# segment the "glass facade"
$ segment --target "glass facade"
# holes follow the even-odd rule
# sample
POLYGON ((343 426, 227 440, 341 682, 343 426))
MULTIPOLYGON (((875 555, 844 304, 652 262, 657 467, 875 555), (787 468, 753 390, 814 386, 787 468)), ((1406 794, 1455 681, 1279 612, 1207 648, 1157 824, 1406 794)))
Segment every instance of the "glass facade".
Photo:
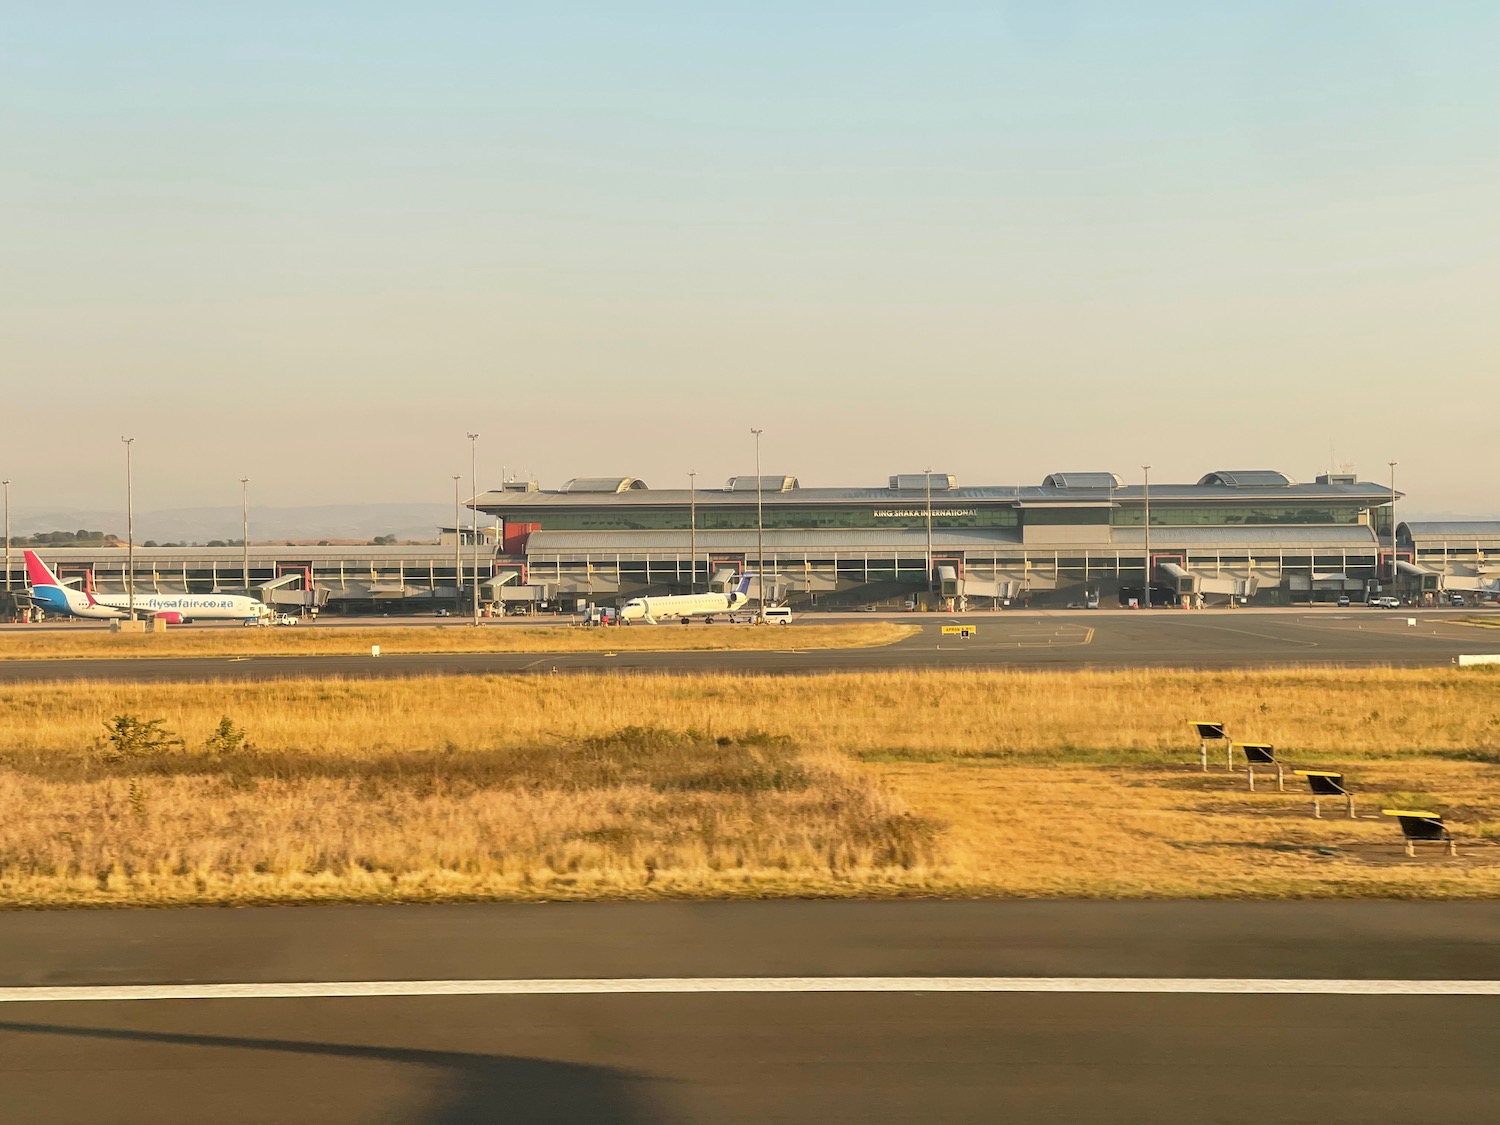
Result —
MULTIPOLYGON (((1151 504, 1152 526, 1325 525, 1353 526, 1367 518, 1377 534, 1390 535, 1390 508, 1312 500, 1298 503, 1186 504, 1165 501, 1151 504)), ((935 499, 931 509, 933 528, 1013 528, 1022 523, 1033 526, 1141 526, 1145 509, 1136 500, 1115 508, 1062 505, 1019 509, 1003 502, 935 499)), ((881 503, 780 504, 768 499, 764 507, 764 527, 773 530, 830 529, 923 529, 927 523, 924 500, 904 498, 881 503)), ((687 505, 656 507, 602 503, 595 505, 521 507, 500 513, 507 522, 538 524, 545 530, 580 531, 688 530, 692 523, 687 505)), ((698 504, 696 527, 701 530, 747 530, 755 527, 754 505, 698 504)))
MULTIPOLYGON (((1305 524, 1334 525, 1353 525, 1358 523, 1361 508, 1356 505, 1248 505, 1181 506, 1153 504, 1151 511, 1151 526, 1198 526, 1305 524)), ((1144 507, 1115 508, 1111 522, 1116 526, 1141 526, 1144 521, 1144 507)))
MULTIPOLYGON (((831 528, 835 529, 926 528, 926 506, 920 503, 879 506, 763 506, 763 524, 767 530, 831 528)), ((646 530, 690 530, 691 516, 688 507, 655 509, 625 506, 591 509, 520 510, 505 514, 506 522, 539 523, 545 530, 609 531, 646 530)), ((1015 508, 933 503, 932 526, 940 528, 1014 527, 1018 522, 1015 508)), ((698 530, 743 530, 756 527, 754 507, 717 508, 700 505, 697 511, 698 530)))
POLYGON ((1029 508, 1024 510, 1024 521, 1027 525, 1036 526, 1044 525, 1053 526, 1103 526, 1110 522, 1111 509, 1105 508, 1060 508, 1029 508))

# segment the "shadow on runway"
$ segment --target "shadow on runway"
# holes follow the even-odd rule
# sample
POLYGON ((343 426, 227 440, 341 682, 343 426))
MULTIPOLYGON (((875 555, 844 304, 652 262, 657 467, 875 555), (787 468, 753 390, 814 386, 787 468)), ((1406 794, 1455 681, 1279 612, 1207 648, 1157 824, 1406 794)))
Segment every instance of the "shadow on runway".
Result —
MULTIPOLYGON (((428 1086, 441 1092, 431 1104, 399 1107, 399 1119, 390 1113, 398 1107, 388 1107, 381 1120, 397 1119, 417 1125, 475 1125, 501 1122, 612 1125, 640 1125, 671 1120, 646 1092, 658 1080, 610 1068, 523 1057, 264 1038, 211 1035, 0 1021, 0 1032, 248 1051, 259 1051, 408 1065, 439 1072, 428 1086)), ((293 1092, 272 1082, 264 1084, 268 1101, 262 1120, 296 1121, 293 1092)), ((183 1120, 212 1120, 214 1108, 198 1102, 185 1107, 183 1120)), ((170 1117, 170 1094, 165 1090, 161 1102, 152 1107, 153 1121, 170 1117)), ((99 1105, 97 1120, 114 1120, 120 1106, 99 1105)), ((319 1110, 318 1121, 326 1121, 326 1105, 319 1110)))

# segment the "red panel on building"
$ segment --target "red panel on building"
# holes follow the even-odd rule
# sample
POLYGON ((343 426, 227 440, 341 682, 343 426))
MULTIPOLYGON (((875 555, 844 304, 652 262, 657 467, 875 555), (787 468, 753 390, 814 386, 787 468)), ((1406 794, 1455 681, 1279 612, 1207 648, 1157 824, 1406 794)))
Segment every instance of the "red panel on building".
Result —
POLYGON ((529 536, 532 532, 540 529, 541 523, 524 523, 507 521, 504 525, 502 552, 507 555, 519 555, 523 553, 529 536))

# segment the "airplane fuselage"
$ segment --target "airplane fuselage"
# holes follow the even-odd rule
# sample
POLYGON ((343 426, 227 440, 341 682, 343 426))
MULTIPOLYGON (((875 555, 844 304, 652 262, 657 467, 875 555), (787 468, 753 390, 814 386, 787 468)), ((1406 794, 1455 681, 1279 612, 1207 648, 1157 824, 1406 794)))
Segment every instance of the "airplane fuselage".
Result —
MULTIPOLYGON (((136 616, 176 615, 183 620, 236 620, 255 619, 269 614, 269 608, 256 599, 242 595, 138 594, 133 598, 136 616)), ((49 613, 92 619, 123 619, 130 617, 130 598, 128 594, 97 595, 59 586, 32 586, 29 595, 31 601, 49 613)))
POLYGON ((686 620, 696 617, 710 619, 715 616, 729 614, 744 606, 749 599, 740 590, 728 594, 714 593, 633 598, 621 607, 620 616, 624 621, 640 620, 653 624, 663 619, 686 620))

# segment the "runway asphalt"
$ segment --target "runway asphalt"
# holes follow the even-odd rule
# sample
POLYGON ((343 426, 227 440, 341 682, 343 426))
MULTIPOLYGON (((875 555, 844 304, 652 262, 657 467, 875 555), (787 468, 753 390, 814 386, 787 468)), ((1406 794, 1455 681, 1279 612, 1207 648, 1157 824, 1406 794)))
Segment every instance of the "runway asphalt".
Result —
MULTIPOLYGON (((902 668, 1112 668, 1142 666, 1213 668, 1309 664, 1429 666, 1450 664, 1457 655, 1500 651, 1500 631, 1463 624, 1449 612, 1382 612, 1360 608, 1348 611, 1068 613, 1038 613, 924 618, 921 634, 889 646, 861 649, 798 649, 796 627, 775 626, 786 645, 773 651, 402 654, 389 644, 378 659, 365 650, 342 656, 294 656, 23 660, 0 660, 0 682, 87 678, 120 681, 266 680, 326 676, 373 678, 490 673, 535 674, 609 671, 779 674, 902 668), (968 639, 940 634, 943 624, 974 624, 976 634, 968 639)), ((504 629, 484 633, 497 647, 504 644, 504 629)))
MULTIPOLYGON (((911 989, 897 992, 628 994, 0 1003, 0 1123, 403 1122, 674 1122, 1034 1122, 1169 1125, 1493 1120, 1500 1091, 1500 996, 1111 994, 1096 991, 951 994, 911 989)), ((717 903, 485 905, 0 914, 0 986, 227 981, 239 982, 764 976, 1156 977, 1494 981, 1500 974, 1500 903, 745 902, 717 903)))

